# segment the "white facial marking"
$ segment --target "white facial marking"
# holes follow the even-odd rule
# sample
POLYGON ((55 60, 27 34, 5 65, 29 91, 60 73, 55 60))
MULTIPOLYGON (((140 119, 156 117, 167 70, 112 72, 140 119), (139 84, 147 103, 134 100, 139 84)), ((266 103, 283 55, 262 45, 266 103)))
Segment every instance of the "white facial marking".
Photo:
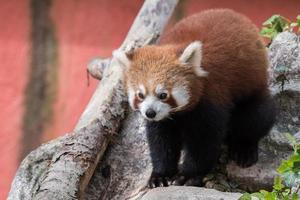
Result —
POLYGON ((188 104, 189 102, 190 96, 188 91, 185 86, 177 86, 172 89, 172 95, 176 102, 178 106, 178 107, 182 107, 188 104))
POLYGON ((135 93, 134 89, 133 89, 129 87, 128 92, 127 90, 128 96, 128 100, 130 105, 133 110, 136 110, 134 106, 135 94, 135 93))
POLYGON ((202 55, 202 43, 199 41, 194 41, 187 46, 182 54, 179 59, 181 63, 182 62, 184 64, 188 63, 192 65, 194 70, 195 74, 200 77, 206 76, 209 74, 201 67, 202 55))
POLYGON ((159 94, 163 92, 167 93, 167 90, 163 88, 164 87, 160 84, 159 83, 156 87, 155 92, 157 94, 159 94))
POLYGON ((140 92, 144 95, 146 94, 146 90, 144 86, 145 85, 139 85, 140 92))
POLYGON ((147 96, 143 102, 139 104, 139 109, 141 113, 146 119, 155 121, 159 121, 169 116, 169 111, 170 113, 171 109, 170 105, 167 104, 160 101, 160 100, 153 96, 147 96), (148 109, 152 109, 156 112, 156 116, 155 117, 151 119, 146 116, 146 112, 148 109))

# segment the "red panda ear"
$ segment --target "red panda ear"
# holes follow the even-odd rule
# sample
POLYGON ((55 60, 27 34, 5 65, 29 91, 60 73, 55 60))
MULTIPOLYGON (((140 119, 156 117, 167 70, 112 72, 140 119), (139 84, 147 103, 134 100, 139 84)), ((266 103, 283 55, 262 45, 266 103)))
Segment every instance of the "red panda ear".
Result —
POLYGON ((126 55, 129 60, 132 61, 134 53, 134 50, 132 49, 130 50, 125 52, 126 55))
POLYGON ((179 60, 181 62, 185 64, 191 64, 191 65, 194 69, 196 75, 201 77, 202 76, 207 76, 208 72, 207 72, 201 67, 202 55, 202 43, 199 41, 195 41, 191 43, 184 49, 184 50, 182 54, 180 55, 179 60))
POLYGON ((129 68, 131 64, 131 62, 133 55, 133 51, 127 52, 125 52, 120 50, 116 50, 114 51, 113 52, 113 57, 117 60, 119 64, 126 67, 127 68, 129 68))

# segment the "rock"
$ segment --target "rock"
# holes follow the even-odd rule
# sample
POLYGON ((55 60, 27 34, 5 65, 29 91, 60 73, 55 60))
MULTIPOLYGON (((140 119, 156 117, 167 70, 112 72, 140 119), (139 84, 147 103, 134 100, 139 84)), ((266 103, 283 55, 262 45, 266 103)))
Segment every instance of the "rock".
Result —
POLYGON ((209 189, 197 187, 172 186, 170 187, 152 189, 145 195, 141 198, 138 200, 237 200, 241 195, 240 193, 236 193, 222 192, 212 189, 209 189))
MULTIPOLYGON (((270 46, 269 50, 270 50, 269 57, 270 55, 271 76, 271 80, 273 83, 278 81, 291 80, 299 80, 300 76, 300 37, 294 33, 288 32, 284 32, 277 35, 277 36, 270 46)), ((299 83, 298 86, 299 87, 299 83)))

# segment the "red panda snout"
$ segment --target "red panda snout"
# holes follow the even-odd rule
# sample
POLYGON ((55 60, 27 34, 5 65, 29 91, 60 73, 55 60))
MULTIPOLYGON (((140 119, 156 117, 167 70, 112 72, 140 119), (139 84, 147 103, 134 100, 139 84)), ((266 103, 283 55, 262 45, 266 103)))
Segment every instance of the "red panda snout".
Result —
POLYGON ((159 121, 168 117, 169 117, 171 109, 171 106, 167 103, 162 101, 156 97, 151 95, 152 96, 147 96, 139 105, 139 110, 143 116, 144 117, 149 120, 158 121, 159 121))

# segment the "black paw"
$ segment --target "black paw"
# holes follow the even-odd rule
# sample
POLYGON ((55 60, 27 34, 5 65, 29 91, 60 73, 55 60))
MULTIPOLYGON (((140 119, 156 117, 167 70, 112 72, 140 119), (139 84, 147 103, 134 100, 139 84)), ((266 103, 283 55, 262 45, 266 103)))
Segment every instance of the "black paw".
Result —
POLYGON ((237 148, 233 148, 229 149, 229 156, 231 160, 235 161, 237 165, 244 168, 249 167, 256 163, 258 159, 258 150, 257 146, 252 146, 247 148, 245 147, 239 149, 237 148))
POLYGON ((162 187, 166 187, 170 185, 169 183, 171 182, 171 177, 162 175, 160 174, 152 173, 152 174, 148 182, 148 186, 149 188, 162 187))
POLYGON ((173 180, 172 185, 183 186, 181 185, 190 186, 203 186, 203 176, 197 176, 199 175, 192 176, 182 174, 184 173, 179 173, 181 174, 176 175, 174 179, 173 180))

